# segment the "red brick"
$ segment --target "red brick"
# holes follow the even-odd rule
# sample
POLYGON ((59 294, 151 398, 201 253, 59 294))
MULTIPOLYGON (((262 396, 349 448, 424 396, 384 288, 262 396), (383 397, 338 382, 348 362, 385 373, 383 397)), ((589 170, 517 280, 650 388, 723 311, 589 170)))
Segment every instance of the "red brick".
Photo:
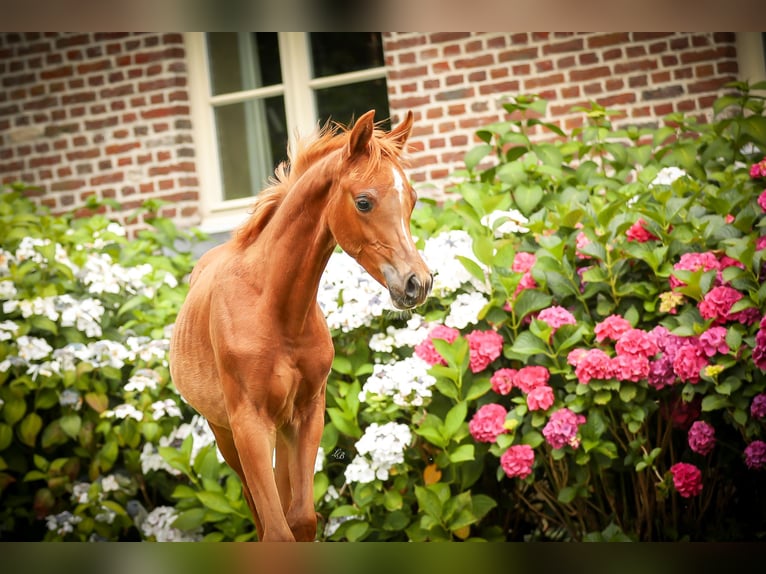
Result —
POLYGON ((77 66, 77 72, 80 74, 86 74, 103 71, 111 68, 111 63, 109 59, 105 59, 99 61, 82 64, 77 66))
POLYGON ((93 177, 90 180, 90 185, 97 186, 112 183, 118 183, 124 181, 124 174, 120 172, 109 174, 105 174, 93 177))
POLYGON ((483 66, 488 66, 494 63, 494 58, 492 54, 484 54, 486 55, 475 57, 476 58, 459 59, 455 61, 455 68, 469 68, 483 66))
POLYGON ((111 155, 125 153, 132 150, 140 147, 140 142, 129 142, 131 143, 118 144, 106 146, 105 151, 106 154, 111 155))
POLYGON ((644 71, 657 69, 658 65, 655 59, 646 59, 644 60, 636 60, 623 63, 615 63, 614 70, 615 74, 625 74, 638 71, 644 71))
POLYGON ((575 70, 570 71, 569 76, 571 81, 582 81, 611 76, 612 72, 608 66, 602 66, 600 67, 575 70))
POLYGON ((596 48, 618 44, 622 44, 629 41, 629 34, 625 32, 620 32, 618 33, 614 33, 589 37, 587 42, 589 48, 596 48))
POLYGON ((543 45, 543 55, 558 53, 577 51, 583 50, 583 40, 579 38, 560 43, 543 45))
POLYGON ((72 76, 74 72, 74 67, 70 65, 66 65, 60 67, 46 70, 40 73, 40 78, 44 80, 59 78, 63 78, 72 76))
POLYGON ((525 60, 531 60, 537 58, 538 54, 538 47, 531 47, 505 51, 498 54, 498 62, 503 62, 525 60))
POLYGON ((432 43, 437 43, 452 42, 466 38, 471 36, 470 32, 445 32, 441 33, 436 33, 428 35, 428 40, 432 43))
POLYGON ((72 191, 80 189, 86 185, 86 182, 83 180, 59 180, 51 184, 50 189, 55 192, 62 191, 72 191))

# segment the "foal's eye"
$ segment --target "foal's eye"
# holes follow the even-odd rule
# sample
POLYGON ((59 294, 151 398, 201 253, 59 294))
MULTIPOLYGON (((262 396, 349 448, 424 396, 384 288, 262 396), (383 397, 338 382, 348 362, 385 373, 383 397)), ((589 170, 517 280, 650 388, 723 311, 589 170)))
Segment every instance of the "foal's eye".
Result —
POLYGON ((362 196, 355 200, 355 204, 358 211, 363 212, 369 212, 372 208, 372 202, 366 197, 362 196))

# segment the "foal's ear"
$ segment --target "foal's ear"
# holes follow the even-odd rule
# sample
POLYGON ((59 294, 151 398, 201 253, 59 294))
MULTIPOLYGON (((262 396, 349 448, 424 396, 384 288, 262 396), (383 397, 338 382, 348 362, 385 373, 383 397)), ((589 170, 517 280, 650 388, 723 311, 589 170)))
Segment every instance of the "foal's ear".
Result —
POLYGON ((413 112, 410 110, 403 121, 387 135, 387 138, 393 141, 400 150, 402 150, 410 135, 413 124, 413 112))
POLYGON ((350 158, 356 155, 366 153, 368 148, 368 144, 373 134, 374 128, 373 118, 376 110, 370 110, 359 118, 352 129, 349 137, 347 153, 350 158))

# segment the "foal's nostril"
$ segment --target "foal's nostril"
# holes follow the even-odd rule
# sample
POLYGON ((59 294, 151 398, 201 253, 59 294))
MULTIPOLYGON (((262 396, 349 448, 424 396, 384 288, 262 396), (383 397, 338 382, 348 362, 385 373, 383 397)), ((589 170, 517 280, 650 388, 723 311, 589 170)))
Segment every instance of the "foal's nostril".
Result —
POLYGON ((411 274, 406 283, 405 290, 405 294, 408 298, 412 299, 416 298, 420 294, 421 284, 415 273, 411 274))

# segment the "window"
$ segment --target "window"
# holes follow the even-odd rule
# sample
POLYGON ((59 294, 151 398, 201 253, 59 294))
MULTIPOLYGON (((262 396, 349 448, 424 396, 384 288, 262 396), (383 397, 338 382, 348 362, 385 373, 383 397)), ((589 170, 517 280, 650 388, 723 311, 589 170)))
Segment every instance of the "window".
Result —
POLYGON ((203 229, 213 232, 229 229, 238 223, 256 195, 266 184, 276 165, 285 158, 288 139, 298 133, 304 134, 329 120, 347 124, 370 109, 376 109, 376 119, 388 119, 389 113, 381 35, 377 33, 225 33, 187 34, 186 39, 190 65, 189 72, 202 192, 203 229))

